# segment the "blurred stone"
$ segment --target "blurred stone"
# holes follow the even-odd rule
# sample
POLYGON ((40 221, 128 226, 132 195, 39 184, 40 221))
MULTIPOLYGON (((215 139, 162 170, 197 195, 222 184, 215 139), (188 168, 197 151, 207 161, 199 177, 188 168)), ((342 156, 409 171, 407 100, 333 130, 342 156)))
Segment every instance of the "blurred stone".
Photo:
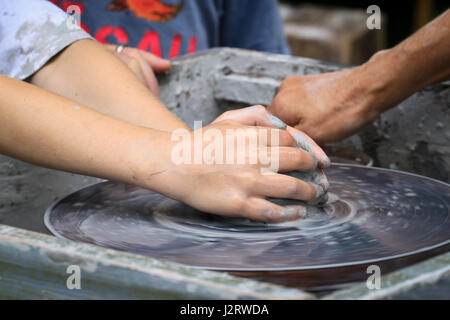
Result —
POLYGON ((371 30, 367 28, 366 23, 369 14, 362 10, 321 7, 307 5, 303 5, 295 7, 286 5, 280 5, 281 14, 284 22, 284 27, 288 42, 291 48, 292 55, 351 65, 357 65, 366 61, 376 52, 385 47, 385 31, 384 16, 381 17, 382 27, 380 30, 371 30))

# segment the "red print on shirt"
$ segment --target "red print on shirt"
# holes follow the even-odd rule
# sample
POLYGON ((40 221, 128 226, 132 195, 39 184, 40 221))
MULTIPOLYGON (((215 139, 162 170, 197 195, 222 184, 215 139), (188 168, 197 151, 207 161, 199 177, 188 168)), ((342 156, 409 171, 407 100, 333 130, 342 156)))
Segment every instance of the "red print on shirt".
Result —
MULTIPOLYGON (((165 22, 174 18, 183 8, 183 0, 177 5, 165 5, 161 0, 113 0, 109 5, 109 10, 120 11, 129 9, 134 12, 136 16, 141 17, 156 22, 165 22)), ((105 44, 108 38, 114 37, 117 43, 124 44, 128 44, 129 38, 125 29, 118 26, 106 25, 99 28, 93 35, 98 42, 105 44)), ((159 33, 156 31, 149 30, 144 32, 137 47, 142 50, 150 52, 160 57, 164 56, 163 55, 159 33)), ((173 35, 171 45, 167 57, 174 58, 182 54, 180 51, 183 38, 181 34, 177 33, 173 35)), ((58 0, 48 0, 66 11, 72 5, 78 6, 82 15, 86 9, 84 4, 76 1, 58 0)), ((187 54, 196 53, 197 40, 197 36, 192 36, 189 38, 187 54)), ((91 33, 87 26, 81 23, 81 26, 86 32, 91 33)))
POLYGON ((146 19, 153 22, 165 22, 171 20, 176 17, 178 13, 182 10, 183 6, 183 0, 179 4, 171 5, 165 4, 160 0, 114 0, 109 4, 108 9, 116 11, 121 11, 129 9, 138 17, 146 19))

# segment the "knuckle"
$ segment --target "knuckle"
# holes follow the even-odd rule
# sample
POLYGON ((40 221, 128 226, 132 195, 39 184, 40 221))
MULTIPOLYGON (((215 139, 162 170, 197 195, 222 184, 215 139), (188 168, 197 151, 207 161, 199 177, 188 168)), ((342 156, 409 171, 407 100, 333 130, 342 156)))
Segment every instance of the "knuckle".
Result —
POLYGON ((236 213, 237 211, 239 215, 249 216, 252 212, 252 208, 251 206, 248 202, 243 199, 241 199, 237 201, 236 206, 236 213))
POLYGON ((253 127, 247 127, 246 130, 246 134, 247 134, 249 138, 254 138, 259 136, 260 132, 261 131, 257 128, 253 127))
POLYGON ((278 93, 273 100, 269 107, 269 109, 273 114, 273 111, 278 109, 283 99, 283 93, 278 93))
POLYGON ((252 107, 257 111, 261 113, 266 113, 266 108, 264 106, 260 105, 256 105, 252 107))
POLYGON ((138 60, 137 60, 133 58, 132 57, 129 61, 128 65, 131 67, 138 67, 139 65, 139 64, 138 60))
POLYGON ((236 196, 229 199, 228 200, 226 204, 227 208, 227 212, 226 215, 232 217, 244 216, 247 209, 246 206, 246 201, 239 196, 236 196))
POLYGON ((297 84, 302 78, 302 76, 297 75, 294 75, 287 77, 287 82, 290 84, 297 84))
POLYGON ((253 171, 247 170, 241 170, 236 176, 236 178, 242 183, 240 184, 247 187, 245 188, 250 188, 254 186, 258 183, 258 178, 256 173, 252 170, 253 171))
POLYGON ((224 118, 228 117, 233 114, 233 111, 229 110, 230 111, 226 111, 221 114, 221 117, 225 117, 224 118))
POLYGON ((280 89, 281 90, 285 89, 298 82, 300 77, 298 76, 288 76, 283 80, 281 84, 280 89))

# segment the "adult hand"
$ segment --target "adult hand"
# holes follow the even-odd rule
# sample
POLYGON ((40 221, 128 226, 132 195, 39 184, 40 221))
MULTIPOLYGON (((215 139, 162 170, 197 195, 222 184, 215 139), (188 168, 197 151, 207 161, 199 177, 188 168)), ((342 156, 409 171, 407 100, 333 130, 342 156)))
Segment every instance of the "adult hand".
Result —
POLYGON ((165 59, 160 58, 153 54, 136 48, 126 47, 119 53, 116 45, 105 44, 104 47, 117 56, 128 65, 128 66, 135 74, 147 87, 154 95, 159 96, 159 89, 155 73, 162 73, 168 71, 171 67, 170 61, 165 59))
POLYGON ((303 131, 320 144, 340 140, 356 132, 361 128, 375 119, 379 115, 378 108, 371 108, 369 101, 371 95, 361 87, 362 77, 359 68, 316 75, 300 76, 290 76, 283 81, 278 93, 267 110, 287 123, 287 124, 303 131))
POLYGON ((289 124, 304 131, 319 143, 336 141, 352 134, 375 119, 381 113, 395 106, 412 94, 430 85, 450 78, 450 46, 448 45, 450 37, 450 9, 445 12, 399 44, 390 49, 377 52, 365 63, 355 68, 325 74, 304 76, 294 76, 286 78, 283 82, 277 95, 268 110, 289 124))

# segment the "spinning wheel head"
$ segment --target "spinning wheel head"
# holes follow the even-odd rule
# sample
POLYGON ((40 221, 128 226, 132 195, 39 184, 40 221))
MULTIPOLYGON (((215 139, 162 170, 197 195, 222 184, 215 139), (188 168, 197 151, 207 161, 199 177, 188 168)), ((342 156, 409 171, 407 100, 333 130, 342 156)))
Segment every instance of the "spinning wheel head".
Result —
MULTIPOLYGON (((87 187, 64 198, 47 211, 45 219, 46 226, 57 236, 181 263, 198 268, 223 271, 287 285, 309 288, 319 288, 366 279, 366 267, 376 263, 384 273, 447 250, 450 245, 450 185, 413 174, 383 169, 349 165, 333 165, 327 172, 330 183, 329 195, 332 201, 322 208, 308 206, 308 218, 279 224, 258 223, 243 219, 231 219, 199 212, 181 203, 156 193, 138 187, 112 182, 106 182, 87 187)), ((296 201, 276 200, 281 204, 286 205, 296 201)))

